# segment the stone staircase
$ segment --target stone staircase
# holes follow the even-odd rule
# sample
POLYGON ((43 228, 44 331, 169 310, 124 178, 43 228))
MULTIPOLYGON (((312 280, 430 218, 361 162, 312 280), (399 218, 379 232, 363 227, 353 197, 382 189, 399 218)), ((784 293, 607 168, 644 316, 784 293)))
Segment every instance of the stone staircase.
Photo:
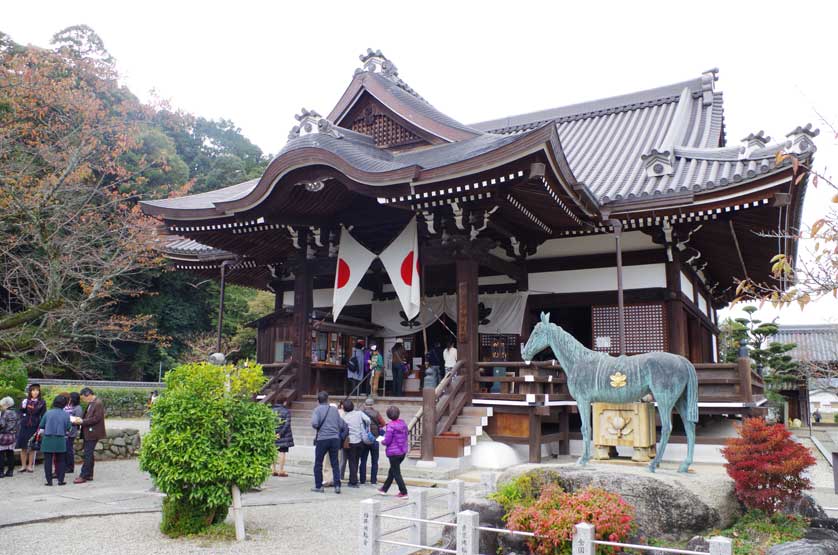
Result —
MULTIPOLYGON (((299 400, 294 402, 291 407, 291 425, 295 446, 290 450, 287 465, 289 472, 312 473, 314 457, 313 443, 316 431, 311 427, 311 415, 317 404, 315 396, 304 396, 299 400)), ((471 467, 469 445, 466 449, 466 456, 460 459, 450 459, 436 458, 434 467, 423 464, 417 465, 419 454, 415 449, 411 451, 402 466, 403 475, 407 478, 418 480, 448 480, 471 467)), ((470 438, 470 444, 475 445, 491 415, 491 408, 475 407, 465 407, 449 430, 470 438)), ((389 406, 394 405, 400 408, 400 418, 409 424, 422 408, 422 399, 418 397, 377 397, 374 407, 387 421, 385 412, 389 406)), ((379 462, 379 482, 385 478, 389 465, 382 446, 379 462)), ((356 410, 363 407, 365 397, 352 397, 356 410)), ((336 396, 329 401, 339 403, 343 398, 336 396)))

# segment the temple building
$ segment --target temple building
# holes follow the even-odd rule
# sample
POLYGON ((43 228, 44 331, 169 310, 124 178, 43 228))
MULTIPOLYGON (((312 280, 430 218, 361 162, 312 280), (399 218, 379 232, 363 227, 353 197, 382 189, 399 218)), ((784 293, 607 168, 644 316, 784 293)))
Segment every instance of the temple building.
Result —
MULTIPOLYGON (((347 354, 358 338, 377 343, 389 362, 390 347, 399 341, 405 347, 412 372, 405 383, 406 395, 421 395, 419 383, 428 347, 456 340, 459 372, 436 394, 435 436, 452 430, 472 436, 485 426, 494 439, 530 445, 530 460, 538 460, 542 444, 557 443, 565 453, 573 436, 574 403, 563 386, 560 369, 547 364, 528 366, 520 362, 520 347, 542 311, 589 348, 617 355, 661 350, 681 354, 696 363, 700 380, 699 404, 702 415, 759 413, 764 402, 761 377, 743 365, 717 363, 718 310, 733 300, 739 279, 774 285, 770 259, 781 252, 794 261, 797 243, 781 235, 799 228, 807 177, 792 159, 811 163, 817 131, 807 124, 774 141, 761 130, 733 143, 726 137, 723 101, 715 68, 684 82, 563 107, 466 125, 442 113, 403 80, 392 60, 370 49, 329 115, 303 109, 282 148, 260 178, 202 194, 142 202, 144 213, 161 219, 170 237, 164 251, 177 269, 276 293, 276 312, 258 321, 258 362, 282 370, 282 386, 301 399, 321 388, 345 393, 347 354), (400 271, 408 286, 419 289, 418 313, 412 315, 382 251, 413 229, 419 252, 400 271), (338 261, 351 242, 370 254, 358 276, 354 264, 364 257, 338 261), (359 279, 335 320, 335 287, 359 279)), ((419 418, 411 423, 412 439, 420 441, 419 418)))

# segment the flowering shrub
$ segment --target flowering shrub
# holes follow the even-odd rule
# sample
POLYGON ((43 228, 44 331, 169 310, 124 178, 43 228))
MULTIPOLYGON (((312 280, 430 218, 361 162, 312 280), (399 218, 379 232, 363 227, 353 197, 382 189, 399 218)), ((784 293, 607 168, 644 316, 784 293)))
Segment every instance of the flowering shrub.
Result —
MULTIPOLYGON (((564 492, 558 485, 551 484, 545 486, 538 500, 530 506, 514 508, 506 521, 511 530, 532 532, 537 536, 528 540, 528 545, 535 555, 570 555, 573 529, 576 524, 586 522, 595 526, 596 539, 619 542, 626 540, 634 527, 634 508, 617 495, 598 488, 589 487, 575 493, 564 492)), ((615 553, 611 548, 603 548, 604 553, 615 553)))
POLYGON ((505 511, 504 519, 507 519, 512 510, 516 508, 528 507, 535 503, 544 487, 551 484, 560 489, 560 487, 550 474, 536 470, 519 475, 514 479, 499 485, 497 491, 489 495, 489 498, 499 503, 505 511))
POLYGON ((792 440, 790 432, 781 424, 768 425, 763 418, 750 418, 745 420, 739 431, 740 437, 730 439, 722 452, 727 462, 725 468, 735 483, 735 491, 739 500, 749 509, 760 509, 770 514, 776 511, 788 500, 800 496, 801 492, 810 487, 810 481, 801 475, 805 469, 815 464, 815 460, 806 447, 792 440))

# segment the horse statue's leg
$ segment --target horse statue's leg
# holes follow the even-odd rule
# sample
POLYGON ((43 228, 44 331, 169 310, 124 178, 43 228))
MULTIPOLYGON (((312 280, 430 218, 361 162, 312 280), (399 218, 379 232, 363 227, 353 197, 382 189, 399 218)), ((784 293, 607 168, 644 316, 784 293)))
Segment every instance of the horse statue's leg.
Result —
POLYGON ((678 400, 676 404, 677 409, 684 426, 688 442, 688 450, 686 458, 679 467, 679 472, 687 472, 693 461, 693 457, 695 441, 695 431, 696 423, 688 420, 686 416, 688 413, 687 393, 685 392, 678 400))
POLYGON ((591 456, 591 439, 592 434, 591 425, 591 405, 590 401, 583 399, 577 399, 577 406, 581 422, 581 426, 583 442, 583 449, 582 456, 578 459, 577 464, 584 467, 589 461, 591 456))
POLYGON ((659 465, 665 452, 671 432, 672 427, 671 422, 672 408, 672 404, 658 399, 658 410, 661 423, 661 433, 660 444, 655 457, 649 466, 650 472, 654 472, 659 465))

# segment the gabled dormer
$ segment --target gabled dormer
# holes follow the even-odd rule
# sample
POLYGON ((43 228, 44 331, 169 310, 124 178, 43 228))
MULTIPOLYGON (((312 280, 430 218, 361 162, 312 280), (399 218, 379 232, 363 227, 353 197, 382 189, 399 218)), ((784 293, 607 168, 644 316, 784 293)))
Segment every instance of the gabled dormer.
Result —
POLYGON ((483 133, 467 126, 440 112, 417 93, 400 78, 395 64, 380 52, 369 49, 366 54, 359 56, 363 66, 357 69, 352 81, 328 118, 337 125, 372 137, 380 148, 404 150, 425 146, 462 141, 483 133))

